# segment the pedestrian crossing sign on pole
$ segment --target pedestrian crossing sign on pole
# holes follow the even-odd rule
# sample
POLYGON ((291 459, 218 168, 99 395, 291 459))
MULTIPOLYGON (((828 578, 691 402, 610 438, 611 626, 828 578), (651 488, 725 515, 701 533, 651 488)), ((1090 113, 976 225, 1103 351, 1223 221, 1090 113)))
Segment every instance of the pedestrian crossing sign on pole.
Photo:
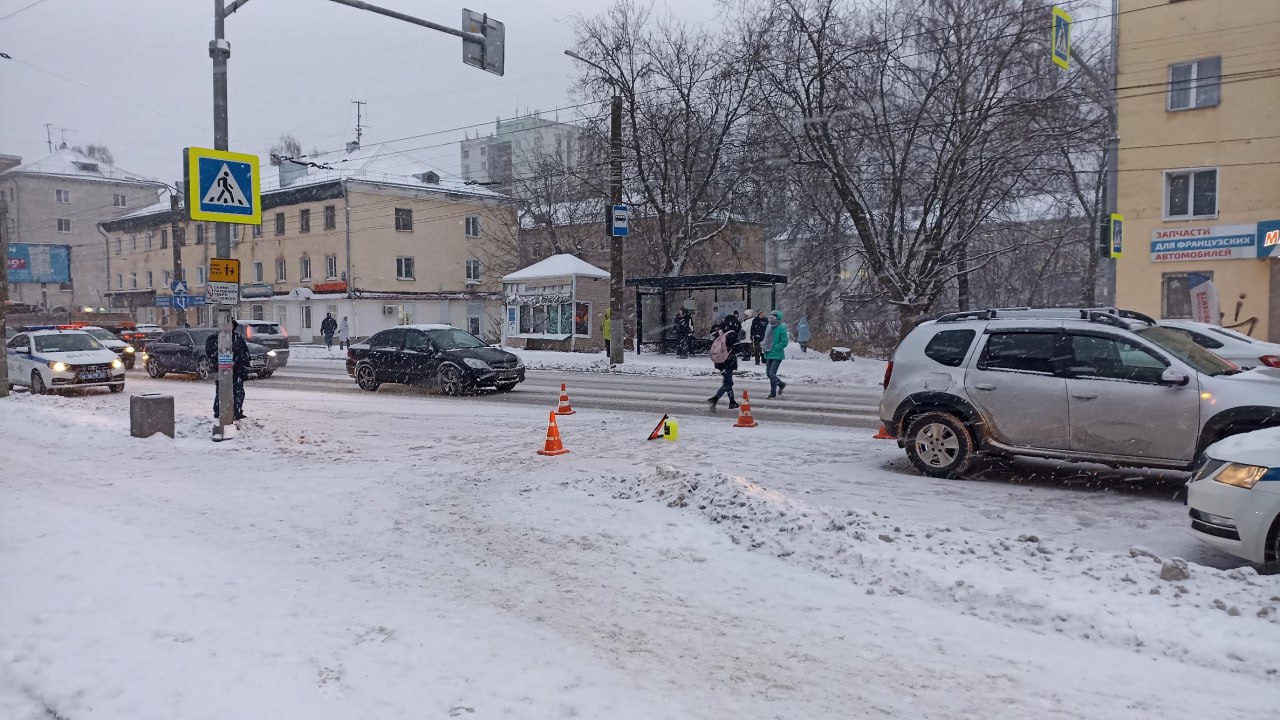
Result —
POLYGON ((1069 69, 1071 48, 1071 34, 1072 18, 1064 9, 1054 5, 1052 12, 1050 47, 1052 59, 1055 65, 1063 69, 1069 69))
POLYGON ((186 179, 186 205, 191 220, 257 225, 261 223, 261 210, 259 158, 255 155, 193 147, 184 149, 184 175, 186 179))

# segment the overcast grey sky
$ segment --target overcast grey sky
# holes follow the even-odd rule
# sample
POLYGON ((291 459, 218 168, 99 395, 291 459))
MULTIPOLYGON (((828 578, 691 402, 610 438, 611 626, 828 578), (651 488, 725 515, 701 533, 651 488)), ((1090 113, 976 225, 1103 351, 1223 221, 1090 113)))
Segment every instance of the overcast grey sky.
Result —
MULTIPOLYGON (((450 26, 459 26, 462 4, 507 23, 506 77, 499 77, 461 64, 461 39, 322 0, 253 0, 227 20, 227 37, 232 47, 229 80, 231 149, 263 154, 284 130, 297 136, 304 148, 337 149, 355 134, 355 99, 366 100, 366 144, 492 120, 526 111, 567 105, 573 66, 562 50, 571 47, 573 16, 601 12, 612 0, 378 0, 377 4, 450 26)), ((47 155, 44 122, 68 129, 69 144, 104 143, 111 148, 120 167, 173 183, 180 173, 183 146, 212 146, 211 65, 207 48, 213 32, 210 0, 43 0, 36 5, 0 22, 0 50, 15 59, 0 61, 0 151, 32 160, 47 155)), ((682 18, 700 22, 713 16, 715 0, 680 0, 676 7, 682 18)), ((457 167, 455 145, 417 149, 415 155, 448 169, 457 167)), ((34 0, 0 0, 0 18, 23 8, 34 0)), ((461 133, 403 143, 412 149, 457 139, 461 133)))

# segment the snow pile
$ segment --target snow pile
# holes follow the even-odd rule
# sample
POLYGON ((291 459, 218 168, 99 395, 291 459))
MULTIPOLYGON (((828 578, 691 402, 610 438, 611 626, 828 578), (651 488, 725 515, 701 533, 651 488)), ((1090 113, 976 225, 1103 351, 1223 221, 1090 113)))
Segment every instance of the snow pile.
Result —
MULTIPOLYGON (((1280 633, 1280 576, 1260 576, 1249 567, 1223 571, 1159 557, 1136 546, 1126 555, 1062 546, 1049 538, 1025 533, 985 539, 956 527, 902 527, 885 515, 810 505, 742 477, 718 473, 689 473, 661 464, 653 473, 604 480, 616 500, 657 501, 669 507, 693 509, 713 523, 737 545, 865 586, 867 594, 905 595, 955 605, 969 615, 1180 659, 1223 670, 1280 678, 1280 646, 1256 638, 1280 633)), ((596 489, 601 481, 586 481, 585 485, 596 489)))
MULTIPOLYGON (((637 355, 627 352, 624 365, 611 366, 603 353, 595 354, 529 350, 504 348, 520 356, 530 370, 626 374, 654 377, 694 378, 718 375, 709 358, 703 355, 682 359, 670 354, 644 353, 637 355)), ((827 355, 813 350, 803 354, 795 344, 787 347, 788 359, 783 362, 778 375, 787 382, 862 387, 878 387, 883 378, 885 362, 859 358, 851 362, 832 362, 827 355)), ((765 365, 740 361, 738 376, 748 380, 766 380, 765 365)))

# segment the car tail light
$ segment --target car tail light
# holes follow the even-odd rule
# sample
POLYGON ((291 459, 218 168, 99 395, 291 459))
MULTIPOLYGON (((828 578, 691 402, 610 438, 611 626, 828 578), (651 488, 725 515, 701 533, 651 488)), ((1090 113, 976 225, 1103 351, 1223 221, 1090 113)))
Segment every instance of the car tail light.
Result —
POLYGON ((1259 357, 1259 360, 1264 366, 1274 368, 1280 368, 1280 356, 1272 355, 1259 357))
POLYGON ((346 359, 354 361, 355 359, 353 350, 348 346, 346 354, 346 359))
POLYGON ((286 328, 282 325, 280 327, 280 333, 283 335, 287 338, 288 337, 288 333, 286 328))
POLYGON ((245 335, 247 339, 253 338, 254 332, 253 328, 250 324, 245 327, 245 335))
POLYGON ((887 388, 890 382, 894 364, 891 359, 886 366, 885 372, 883 380, 883 387, 887 388))

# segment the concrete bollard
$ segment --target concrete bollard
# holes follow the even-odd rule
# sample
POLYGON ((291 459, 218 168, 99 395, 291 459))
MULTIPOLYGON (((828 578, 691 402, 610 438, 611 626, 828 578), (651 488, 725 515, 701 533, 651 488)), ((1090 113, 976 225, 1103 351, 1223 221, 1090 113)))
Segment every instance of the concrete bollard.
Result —
POLYGON ((131 436, 145 438, 158 432, 163 433, 171 438, 175 438, 174 401, 173 396, 150 393, 130 396, 131 436))

